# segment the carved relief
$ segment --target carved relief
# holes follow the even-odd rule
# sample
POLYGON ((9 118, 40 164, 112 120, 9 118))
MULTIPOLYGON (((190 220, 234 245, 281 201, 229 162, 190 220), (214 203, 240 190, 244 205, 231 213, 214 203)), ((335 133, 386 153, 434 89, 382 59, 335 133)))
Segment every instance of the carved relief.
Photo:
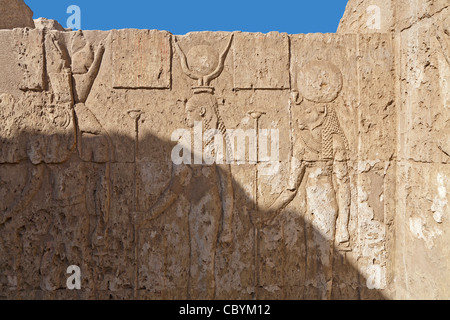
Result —
MULTIPOLYGON (((188 289, 187 297, 191 299, 213 299, 215 295, 215 257, 217 243, 230 243, 232 239, 232 232, 231 228, 234 200, 230 166, 223 166, 214 164, 210 165, 188 165, 182 164, 173 168, 172 178, 169 185, 149 211, 135 214, 136 223, 139 229, 143 228, 166 211, 181 196, 187 198, 190 203, 188 210, 189 237, 190 245, 190 259, 188 289)), ((192 88, 194 95, 186 102, 185 107, 189 127, 194 127, 194 121, 202 122, 204 127, 225 134, 226 130, 218 110, 218 104, 214 94, 214 87, 210 86, 211 82, 221 74, 227 54, 230 48, 233 36, 231 36, 224 51, 219 55, 210 46, 203 46, 193 47, 186 58, 186 56, 175 39, 175 47, 181 62, 184 73, 192 79, 198 81, 197 86, 192 88)), ((211 141, 209 140, 203 145, 203 149, 207 148, 211 141)))
MULTIPOLYGON (((93 268, 92 255, 101 251, 100 244, 105 238, 109 215, 110 183, 109 179, 110 163, 113 157, 112 145, 108 136, 92 113, 84 103, 87 99, 91 88, 98 72, 105 46, 101 44, 95 55, 89 54, 90 46, 84 39, 81 32, 74 34, 72 48, 75 52, 71 56, 65 45, 60 33, 51 32, 41 41, 45 45, 47 78, 49 82, 47 91, 37 94, 28 94, 21 103, 30 108, 21 114, 7 116, 17 128, 11 127, 19 135, 24 137, 26 141, 22 141, 29 162, 26 166, 29 172, 26 184, 19 196, 11 202, 2 214, 0 222, 10 232, 12 244, 24 248, 42 231, 29 228, 30 219, 40 219, 39 214, 45 215, 44 220, 56 222, 48 231, 49 242, 40 244, 48 248, 41 258, 53 262, 56 269, 67 267, 65 259, 70 259, 74 263, 82 264, 86 269, 93 268), (49 194, 47 200, 39 205, 39 210, 32 203, 37 194, 49 194), (69 249, 61 251, 59 243, 67 243, 67 248, 75 246, 74 250, 69 249), (75 157, 78 149, 80 158, 75 157), (56 249, 58 258, 55 257, 56 249)), ((31 281, 21 277, 19 270, 26 259, 35 257, 21 256, 20 249, 13 252, 15 264, 14 271, 18 288, 23 288, 24 283, 31 281)), ((50 279, 55 274, 43 272, 41 287, 44 290, 57 290, 61 284, 59 279, 50 279)), ((92 281, 92 275, 86 273, 86 277, 92 281)))
MULTIPOLYGON (((78 31, 71 37, 71 54, 55 35, 56 33, 49 34, 46 40, 47 45, 47 53, 52 57, 51 61, 56 62, 49 70, 49 76, 55 95, 59 99, 62 106, 70 104, 71 116, 77 124, 75 132, 78 152, 81 159, 87 163, 83 166, 88 166, 88 162, 106 165, 104 169, 96 168, 102 174, 98 179, 90 181, 92 190, 84 190, 90 192, 96 190, 103 190, 95 194, 102 199, 92 199, 96 204, 89 209, 97 213, 98 223, 92 239, 96 244, 100 238, 104 241, 106 225, 109 218, 109 211, 110 185, 109 178, 110 164, 114 159, 114 152, 112 143, 108 134, 85 103, 88 99, 89 94, 99 71, 105 48, 101 42, 94 55, 91 45, 84 37, 82 32, 78 31)), ((80 182, 81 186, 89 181, 80 182)))
POLYGON ((45 36, 45 41, 47 68, 47 75, 49 82, 49 91, 53 93, 57 101, 68 104, 72 107, 73 101, 73 94, 70 64, 70 59, 69 52, 63 44, 63 40, 58 33, 50 32, 45 36))
POLYGON ((229 51, 233 37, 232 35, 229 40, 228 44, 224 51, 219 55, 212 46, 204 45, 196 46, 190 50, 187 57, 183 52, 175 38, 175 47, 180 58, 182 68, 184 73, 193 80, 197 80, 199 89, 203 87, 209 88, 211 81, 219 77, 223 70, 225 61, 229 51))
MULTIPOLYGON (((446 10, 424 18, 425 27, 404 29, 400 34, 303 35, 234 33, 194 33, 176 37, 167 32, 143 30, 85 31, 74 32, 20 29, 0 31, 0 38, 9 45, 0 46, 0 63, 6 71, 0 85, 0 298, 92 298, 195 299, 296 299, 337 298, 366 299, 392 293, 393 282, 407 280, 411 288, 423 288, 413 282, 412 271, 442 266, 449 255, 445 252, 448 178, 446 165, 450 158, 447 84, 449 36, 446 10), (170 161, 171 135, 181 125, 195 129, 200 123, 204 133, 197 152, 195 133, 190 163, 175 165, 170 161), (80 265, 83 279, 81 292, 65 290, 67 266, 80 265), (402 277, 391 260, 394 256, 406 262, 402 277), (219 164, 224 152, 233 159, 233 166, 219 164), (244 133, 244 140, 227 133, 227 126, 244 133), (236 159, 233 150, 245 143, 243 152, 236 159), (216 132, 225 138, 216 150, 216 132), (396 253, 409 242, 414 243, 403 254, 396 253), (409 251, 424 257, 418 265, 409 251), (423 189, 419 182, 428 181, 430 187, 423 189), (273 129, 279 131, 274 138, 267 133, 273 129), (281 157, 270 159, 277 150, 281 157)), ((438 276, 429 281, 429 288, 438 282, 438 276)))
POLYGON ((298 91, 292 92, 294 107, 299 109, 298 128, 294 132, 297 137, 293 147, 293 155, 291 161, 290 177, 286 188, 274 203, 266 208, 259 208, 259 212, 253 212, 252 220, 260 229, 273 219, 297 196, 304 197, 307 211, 303 213, 305 221, 307 247, 306 268, 307 276, 305 286, 320 289, 323 298, 330 298, 331 294, 333 271, 333 255, 335 245, 342 250, 349 250, 349 241, 348 226, 350 207, 350 193, 349 176, 347 164, 348 143, 341 127, 334 108, 330 103, 336 99, 342 88, 342 77, 339 69, 329 62, 321 61, 313 61, 306 65, 298 77, 298 91), (328 245, 323 245, 322 240, 317 240, 324 238, 328 241, 328 245))
POLYGON ((78 150, 81 160, 92 163, 92 168, 99 176, 93 179, 88 179, 88 194, 94 194, 94 197, 90 199, 92 207, 88 210, 95 213, 97 223, 95 229, 91 235, 92 244, 97 248, 99 252, 105 249, 110 210, 111 184, 110 180, 111 162, 115 162, 115 155, 113 143, 107 131, 104 129, 87 104, 88 98, 95 80, 97 77, 105 50, 105 44, 101 42, 94 53, 90 43, 85 40, 82 33, 79 31, 72 37, 72 68, 73 94, 75 105, 75 113, 77 118, 78 128, 77 134, 78 150), (103 164, 103 168, 99 168, 99 164, 103 164))

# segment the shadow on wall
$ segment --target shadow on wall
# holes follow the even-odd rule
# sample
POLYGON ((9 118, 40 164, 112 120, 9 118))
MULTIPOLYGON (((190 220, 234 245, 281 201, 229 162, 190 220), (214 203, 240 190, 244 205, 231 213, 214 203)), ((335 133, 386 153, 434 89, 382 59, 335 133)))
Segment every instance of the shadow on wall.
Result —
MULTIPOLYGON (((342 252, 308 221, 312 218, 305 213, 288 206, 270 223, 256 232, 249 216, 255 205, 247 191, 233 179, 232 186, 234 197, 232 222, 229 226, 223 218, 231 204, 225 201, 227 169, 220 166, 174 166, 169 158, 175 144, 150 135, 139 137, 139 144, 149 146, 156 152, 149 157, 131 162, 116 162, 111 140, 133 145, 135 140, 128 136, 79 134, 69 125, 65 133, 45 135, 37 131, 18 130, 9 140, 2 138, 0 152, 0 298, 7 299, 299 299, 384 299, 382 291, 366 289, 367 280, 358 271, 347 252, 342 252), (67 290, 67 267, 78 265, 81 271, 81 290, 67 290), (136 217, 139 229, 134 222, 136 217)), ((293 201, 302 202, 303 195, 299 194, 293 201)))

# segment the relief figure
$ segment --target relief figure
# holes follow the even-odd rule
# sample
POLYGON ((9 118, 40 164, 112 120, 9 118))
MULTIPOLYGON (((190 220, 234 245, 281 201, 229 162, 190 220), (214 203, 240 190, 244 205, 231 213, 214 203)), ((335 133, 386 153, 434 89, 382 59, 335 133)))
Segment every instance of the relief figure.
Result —
MULTIPOLYGON (((100 67, 104 49, 103 43, 94 55, 87 52, 91 45, 86 44, 83 55, 70 55, 59 35, 55 33, 48 33, 45 38, 46 66, 48 83, 48 91, 40 93, 40 99, 35 98, 36 94, 26 93, 25 102, 29 94, 33 102, 20 121, 22 129, 29 127, 29 121, 34 122, 31 131, 20 133, 27 136, 25 144, 29 167, 28 181, 21 194, 2 214, 0 224, 4 224, 11 236, 11 242, 17 247, 14 254, 14 266, 18 279, 17 289, 23 289, 21 264, 25 259, 21 253, 26 251, 27 243, 35 241, 36 237, 43 237, 41 246, 45 249, 42 258, 59 271, 67 267, 67 263, 80 265, 85 272, 87 278, 92 279, 92 260, 93 248, 105 234, 106 226, 109 215, 109 164, 112 159, 112 146, 104 130, 84 103, 87 99, 100 67), (42 193, 47 200, 39 204, 41 208, 37 210, 29 207, 37 193, 42 193), (28 226, 34 222, 39 221, 48 226, 39 231, 28 226), (86 132, 90 135, 87 143, 89 152, 82 152, 81 146, 86 132), (80 63, 86 66, 86 71, 75 66, 80 63), (93 161, 92 169, 86 161, 93 161)), ((41 278, 41 288, 45 290, 57 290, 66 284, 54 274, 44 270, 40 270, 41 278)), ((85 41, 81 31, 72 36, 72 43, 85 41)))
MULTIPOLYGON (((187 298, 195 300, 204 299, 213 299, 215 295, 215 260, 217 243, 230 244, 232 240, 232 221, 234 198, 230 165, 222 165, 214 163, 210 164, 182 164, 173 166, 172 178, 168 186, 159 198, 148 211, 135 213, 135 222, 140 230, 162 214, 181 197, 185 197, 190 204, 188 210, 189 237, 190 245, 189 274, 187 298)), ((188 60, 176 41, 175 44, 184 72, 193 79, 198 80, 198 86, 193 88, 193 95, 185 104, 185 108, 188 125, 193 128, 195 122, 201 122, 204 128, 226 134, 226 129, 219 113, 217 100, 214 95, 214 88, 210 86, 210 82, 221 74, 226 56, 231 44, 232 38, 231 36, 226 49, 215 62, 218 64, 210 70, 201 70, 197 72, 188 67, 188 60)), ((192 49, 190 53, 195 57, 206 52, 208 57, 214 56, 214 49, 208 46, 200 46, 192 49)), ((203 139, 203 151, 211 144, 211 140, 203 139)), ((213 155, 218 155, 212 151, 213 155)))
POLYGON ((261 208, 251 214, 252 222, 260 228, 268 224, 290 204, 295 197, 303 197, 306 212, 303 213, 306 231, 306 278, 305 289, 308 296, 315 295, 322 299, 331 299, 331 294, 333 271, 333 256, 335 246, 344 250, 349 250, 349 237, 348 228, 350 205, 350 189, 347 163, 348 157, 348 143, 340 124, 333 104, 342 88, 342 77, 339 69, 329 62, 319 61, 313 61, 305 66, 299 75, 298 82, 299 91, 293 91, 292 100, 298 114, 297 127, 294 131, 296 138, 293 148, 289 178, 286 188, 276 200, 270 206, 261 208), (311 290, 317 293, 307 293, 311 290))

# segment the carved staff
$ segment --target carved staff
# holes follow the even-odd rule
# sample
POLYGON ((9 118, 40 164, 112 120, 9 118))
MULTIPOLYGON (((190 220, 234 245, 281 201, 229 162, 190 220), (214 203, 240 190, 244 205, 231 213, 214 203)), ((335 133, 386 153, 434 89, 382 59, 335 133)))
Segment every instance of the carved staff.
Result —
MULTIPOLYGON (((258 195, 259 187, 258 189, 259 172, 258 168, 259 158, 259 120, 263 114, 267 113, 260 111, 252 111, 248 113, 255 121, 256 137, 257 141, 256 142, 256 163, 255 172, 254 195, 254 209, 256 212, 259 208, 258 199, 258 195)), ((254 234, 255 238, 255 250, 254 254, 255 272, 254 276, 255 290, 255 300, 259 299, 258 298, 259 278, 259 228, 255 226, 254 234)))
MULTIPOLYGON (((145 113, 140 110, 131 110, 126 113, 135 121, 135 136, 134 159, 134 188, 133 192, 134 200, 134 212, 138 212, 138 188, 137 184, 138 174, 137 162, 138 158, 139 142, 139 121, 143 113, 145 113)), ((134 298, 137 299, 138 297, 138 284, 139 286, 138 277, 139 265, 138 254, 139 240, 138 227, 136 223, 134 223, 134 230, 135 252, 135 279, 134 298)))

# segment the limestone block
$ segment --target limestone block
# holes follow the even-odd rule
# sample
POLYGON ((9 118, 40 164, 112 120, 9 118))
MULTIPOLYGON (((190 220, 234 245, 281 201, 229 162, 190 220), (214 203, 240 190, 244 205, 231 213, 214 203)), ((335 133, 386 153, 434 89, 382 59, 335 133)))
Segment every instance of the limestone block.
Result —
POLYGON ((390 215, 392 215, 391 208, 387 205, 391 201, 390 187, 393 182, 390 173, 392 164, 388 161, 359 161, 357 167, 356 187, 357 189, 357 207, 358 211, 357 222, 358 236, 356 252, 364 279, 363 286, 371 290, 376 289, 387 289, 392 266, 388 259, 387 240, 390 236, 388 226, 390 215))
POLYGON ((258 34, 238 33, 235 35, 234 54, 234 87, 237 89, 287 89, 290 87, 289 78, 289 40, 287 34, 274 32, 266 34, 258 34), (253 52, 249 56, 248 52, 253 52))
POLYGON ((401 79, 401 103, 402 113, 408 116, 402 118, 399 128, 402 138, 400 148, 402 155, 407 159, 423 162, 441 162, 448 163, 450 159, 449 155, 448 136, 450 124, 449 119, 449 93, 447 81, 450 71, 449 54, 445 43, 450 39, 444 31, 445 15, 446 11, 426 21, 416 24, 409 29, 402 32, 399 39, 401 45, 400 58, 404 63, 400 65, 401 79))
POLYGON ((358 109, 359 143, 359 160, 389 160, 396 155, 396 145, 397 141, 396 122, 397 117, 395 93, 395 79, 394 72, 395 64, 394 47, 391 35, 377 34, 372 35, 359 35, 359 55, 360 57, 358 66, 360 79, 358 80, 360 101, 360 105, 358 109), (374 86, 378 89, 373 90, 374 86))
POLYGON ((51 30, 66 31, 58 22, 58 21, 50 19, 42 18, 37 18, 39 19, 34 19, 34 21, 36 29, 51 30))
POLYGON ((44 66, 45 62, 44 55, 44 42, 43 44, 44 34, 42 30, 17 29, 13 31, 14 35, 15 46, 17 53, 17 59, 23 73, 23 81, 19 88, 23 90, 43 91, 45 89, 44 74, 44 66))
POLYGON ((399 186, 399 192, 405 201, 397 201, 397 210, 399 214, 396 220, 399 225, 396 232, 398 234, 395 249, 397 257, 402 261, 398 267, 402 272, 397 273, 397 281, 405 284, 397 287, 397 299, 440 299, 449 295, 449 287, 445 284, 449 276, 448 263, 450 252, 448 247, 450 206, 449 201, 449 181, 450 169, 448 165, 425 163, 417 163, 410 161, 402 164, 399 176, 400 180, 407 176, 408 180, 399 186), (417 277, 424 279, 417 282, 417 277))
POLYGON ((15 98, 18 98, 21 94, 20 86, 23 85, 24 76, 23 71, 17 60, 17 52, 15 46, 16 42, 15 41, 14 32, 10 30, 0 30, 0 40, 3 44, 0 48, 0 64, 3 70, 4 70, 3 75, 0 79, 0 89, 2 93, 6 93, 11 95, 15 98), (11 61, 17 61, 16 63, 11 63, 11 61))
POLYGON ((444 265, 448 255, 447 245, 441 245, 449 239, 445 227, 448 208, 447 182, 449 157, 448 152, 449 131, 448 94, 447 81, 449 73, 448 28, 448 4, 444 1, 421 1, 417 2, 398 2, 404 10, 399 13, 399 33, 396 40, 399 48, 397 59, 399 79, 399 113, 405 116, 399 117, 398 132, 398 153, 400 161, 397 170, 396 224, 395 259, 402 262, 395 268, 402 271, 397 274, 395 290, 397 299, 434 299, 448 295, 448 287, 443 280, 447 275, 444 265), (426 281, 417 281, 418 277, 426 281))
POLYGON ((171 82, 171 47, 170 34, 167 32, 152 30, 119 30, 112 33, 112 48, 113 74, 113 84, 114 88, 155 88, 166 89, 170 88, 171 82))
POLYGON ((392 32, 395 26, 396 18, 394 14, 395 6, 396 1, 390 0, 376 0, 372 1, 360 0, 349 0, 344 15, 340 22, 337 33, 385 33, 392 32))

